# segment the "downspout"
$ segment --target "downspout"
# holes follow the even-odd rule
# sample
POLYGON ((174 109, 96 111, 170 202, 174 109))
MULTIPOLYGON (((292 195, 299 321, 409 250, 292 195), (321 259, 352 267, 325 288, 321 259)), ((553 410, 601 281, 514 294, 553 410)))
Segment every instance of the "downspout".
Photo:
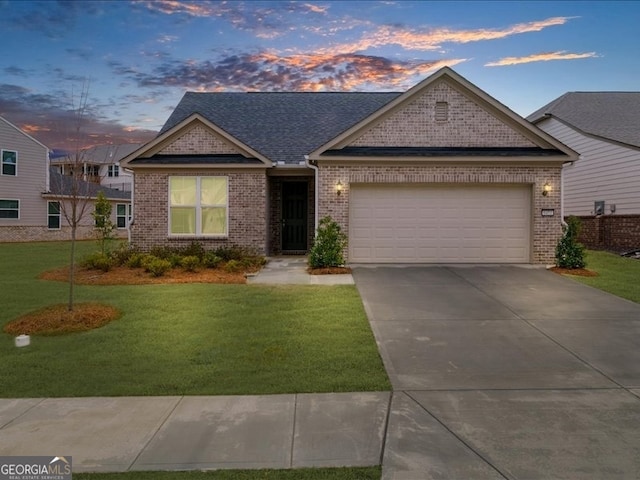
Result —
POLYGON ((319 192, 318 183, 319 171, 317 166, 312 164, 309 159, 309 155, 304 155, 305 163, 307 167, 314 170, 315 179, 314 192, 314 206, 315 204, 314 213, 314 239, 317 232, 319 211, 318 213, 319 201, 319 192))
POLYGON ((135 191, 134 184, 135 186, 134 178, 134 174, 132 170, 126 169, 122 169, 125 171, 131 173, 131 218, 130 222, 127 218, 126 226, 127 224, 127 230, 128 242, 131 246, 131 232, 130 228, 134 221, 135 214, 134 205, 134 189, 135 191))

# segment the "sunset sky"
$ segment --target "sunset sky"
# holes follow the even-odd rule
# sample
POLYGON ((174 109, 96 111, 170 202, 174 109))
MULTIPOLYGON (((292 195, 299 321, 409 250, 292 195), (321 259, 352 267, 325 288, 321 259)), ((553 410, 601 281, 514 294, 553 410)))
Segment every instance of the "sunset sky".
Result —
POLYGON ((82 127, 92 144, 140 142, 153 138, 185 91, 404 91, 446 64, 523 117, 567 91, 640 91, 640 2, 592 1, 477 2, 375 1, 238 2, 157 0, 109 1, 24 1, 0 0, 0 23, 3 33, 0 45, 0 114, 50 147, 61 149, 69 146, 66 139, 74 127, 72 114, 84 87, 89 90, 88 115, 82 127))

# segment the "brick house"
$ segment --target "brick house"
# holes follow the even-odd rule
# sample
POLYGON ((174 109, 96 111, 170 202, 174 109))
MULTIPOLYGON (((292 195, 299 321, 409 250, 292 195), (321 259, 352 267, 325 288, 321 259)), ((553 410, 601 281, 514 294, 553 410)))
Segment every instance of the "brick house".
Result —
POLYGON ((156 138, 121 161, 122 166, 134 172, 134 220, 131 230, 132 243, 144 249, 159 245, 181 245, 196 240, 210 247, 229 244, 247 246, 268 254, 306 253, 311 245, 318 219, 330 214, 348 235, 347 261, 367 263, 551 263, 561 230, 560 205, 561 165, 578 159, 575 152, 499 103, 449 68, 445 67, 404 93, 186 93, 156 138))

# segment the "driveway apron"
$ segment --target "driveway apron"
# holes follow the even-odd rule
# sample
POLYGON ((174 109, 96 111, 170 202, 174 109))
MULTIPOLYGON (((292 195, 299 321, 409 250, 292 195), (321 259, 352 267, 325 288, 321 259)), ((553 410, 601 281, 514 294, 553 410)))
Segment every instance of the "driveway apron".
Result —
POLYGON ((383 479, 480 478, 640 478, 640 306, 541 269, 529 266, 450 266, 370 267, 356 266, 353 274, 394 389, 383 463, 383 479))

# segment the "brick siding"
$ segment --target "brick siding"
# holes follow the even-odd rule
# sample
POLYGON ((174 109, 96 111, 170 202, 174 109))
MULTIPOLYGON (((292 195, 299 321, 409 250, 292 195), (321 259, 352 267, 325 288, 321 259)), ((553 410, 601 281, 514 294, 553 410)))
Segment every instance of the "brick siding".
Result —
POLYGON ((600 249, 607 249, 617 251, 631 250, 640 248, 640 215, 606 215, 602 216, 582 216, 578 217, 581 221, 581 231, 579 237, 579 241, 589 248, 600 249))
POLYGON ((531 141, 499 119, 489 113, 444 81, 440 81, 418 96, 408 105, 393 114, 352 142, 349 146, 446 147, 531 147, 535 146, 531 141), (435 102, 448 102, 448 120, 441 122, 435 120, 435 102))
POLYGON ((132 244, 146 251, 157 246, 184 246, 194 241, 202 243, 205 248, 211 249, 225 245, 235 245, 251 248, 262 254, 266 254, 266 175, 264 170, 241 170, 235 169, 218 170, 182 171, 173 173, 159 172, 137 171, 134 177, 135 187, 134 224, 131 228, 132 234, 132 244), (228 236, 224 238, 212 238, 193 236, 170 237, 168 233, 169 193, 169 179, 170 175, 187 176, 225 176, 229 178, 228 217, 228 236))
POLYGON ((205 154, 209 153, 222 154, 235 154, 240 153, 230 143, 218 136, 202 125, 197 125, 188 130, 171 143, 163 148, 159 153, 162 154, 205 154))
POLYGON ((560 167, 544 166, 540 167, 526 166, 468 166, 418 165, 412 166, 392 165, 360 166, 320 164, 318 183, 319 197, 319 218, 329 215, 340 224, 344 232, 349 232, 349 185, 353 183, 427 184, 431 183, 442 184, 523 184, 532 186, 532 227, 531 260, 533 264, 553 264, 556 245, 562 233, 560 217, 560 167), (541 195, 543 185, 548 182, 554 187, 547 197, 541 195), (555 217, 542 217, 541 209, 555 209, 555 217), (335 186, 339 180, 345 186, 343 192, 339 197, 335 192, 335 186))
MULTIPOLYGON (((71 239, 71 232, 70 227, 63 227, 60 229, 49 229, 44 226, 2 226, 0 229, 0 242, 19 242, 42 241, 66 241, 71 239)), ((80 226, 76 233, 78 240, 88 240, 97 238, 96 233, 94 228, 89 226, 80 226)), ((127 238, 127 230, 114 230, 114 235, 118 238, 127 238)))

